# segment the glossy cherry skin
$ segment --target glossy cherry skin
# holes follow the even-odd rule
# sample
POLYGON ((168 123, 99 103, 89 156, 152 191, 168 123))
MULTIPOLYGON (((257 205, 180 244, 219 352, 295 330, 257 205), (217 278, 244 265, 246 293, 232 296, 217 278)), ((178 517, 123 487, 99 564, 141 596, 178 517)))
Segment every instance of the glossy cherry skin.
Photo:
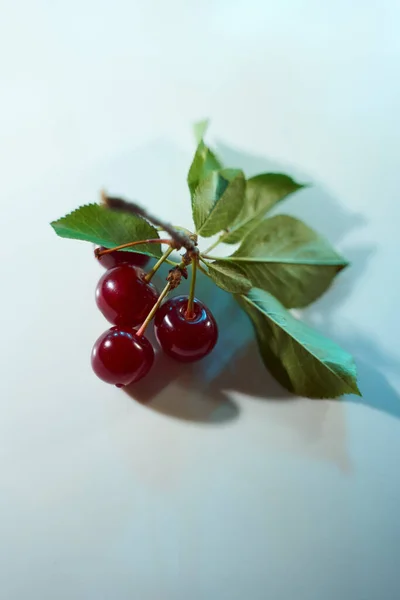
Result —
POLYGON ((199 360, 209 354, 214 347, 218 338, 218 328, 215 320, 211 312, 203 303, 196 299, 194 301, 194 318, 189 320, 186 316, 188 296, 179 296, 166 301, 156 313, 154 324, 155 334, 160 345, 166 354, 181 362, 191 362, 199 360))
POLYGON ((138 336, 134 329, 127 327, 123 328, 117 327, 113 327, 102 334, 95 343, 92 350, 91 361, 93 370, 99 378, 108 383, 121 387, 137 381, 147 374, 154 362, 154 351, 152 346, 145 336, 138 336))
POLYGON ((108 321, 118 326, 127 326, 134 327, 139 325, 143 322, 158 299, 158 293, 154 285, 145 281, 144 277, 145 275, 144 271, 137 267, 125 263, 107 271, 101 278, 97 286, 96 293, 96 301, 98 307, 108 321))
MULTIPOLYGON (((121 264, 128 264, 139 267, 143 268, 147 265, 149 261, 149 257, 145 255, 134 252, 119 250, 121 251, 114 251, 101 256, 97 259, 101 265, 105 267, 106 269, 110 269, 121 264)), ((104 250, 104 247, 99 247, 99 250, 104 250)))

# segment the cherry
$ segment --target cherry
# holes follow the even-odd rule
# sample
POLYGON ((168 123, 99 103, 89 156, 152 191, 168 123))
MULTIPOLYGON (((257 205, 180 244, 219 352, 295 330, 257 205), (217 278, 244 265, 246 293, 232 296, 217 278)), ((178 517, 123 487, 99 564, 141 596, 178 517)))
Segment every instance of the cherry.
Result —
POLYGON ((134 327, 142 323, 158 299, 158 292, 153 284, 146 282, 144 278, 145 274, 142 269, 126 264, 122 264, 107 271, 101 278, 96 289, 96 301, 99 308, 107 320, 116 325, 134 327))
POLYGON ((216 344, 218 336, 218 330, 216 322, 210 310, 198 299, 194 299, 193 311, 195 316, 191 319, 186 318, 186 313, 188 302, 188 296, 179 296, 166 301, 156 313, 154 325, 157 339, 165 353, 177 360, 183 362, 190 362, 198 360, 209 354, 216 344))
POLYGON ((133 328, 125 328, 113 327, 101 335, 95 343, 92 352, 91 359, 92 367, 96 375, 105 382, 121 387, 137 381, 146 375, 150 369, 154 361, 154 350, 148 339, 143 336, 138 336, 133 328))
MULTIPOLYGON (((99 263, 107 269, 110 269, 121 264, 125 264, 125 263, 144 268, 147 264, 149 260, 148 256, 134 252, 120 250, 111 252, 98 257, 99 263)), ((100 251, 106 249, 102 246, 98 248, 100 251)))

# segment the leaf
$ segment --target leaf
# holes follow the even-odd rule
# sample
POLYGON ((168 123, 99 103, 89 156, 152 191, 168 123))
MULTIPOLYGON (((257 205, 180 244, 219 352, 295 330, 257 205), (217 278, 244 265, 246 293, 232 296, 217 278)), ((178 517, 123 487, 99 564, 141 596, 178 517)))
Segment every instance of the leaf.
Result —
MULTIPOLYGON (((82 240, 110 248, 134 241, 150 239, 159 237, 155 228, 141 217, 125 213, 118 213, 97 204, 89 204, 81 207, 67 215, 50 224, 60 237, 82 240)), ((147 244, 125 249, 157 258, 161 256, 161 246, 157 244, 147 244)))
POLYGON ((213 281, 222 289, 230 293, 239 294, 245 294, 251 289, 251 283, 243 273, 237 268, 232 268, 229 264, 222 261, 216 261, 211 263, 207 263, 208 269, 208 274, 213 281))
POLYGON ((233 264, 237 264, 251 281, 254 287, 262 288, 277 297, 287 308, 304 307, 311 303, 327 290, 336 275, 348 264, 343 257, 336 253, 326 240, 299 220, 287 215, 278 215, 261 222, 249 232, 236 252, 230 256, 220 259, 233 264))
POLYGON ((199 185, 192 200, 192 207, 193 217, 196 228, 196 232, 203 237, 208 237, 213 235, 228 227, 235 219, 242 207, 245 187, 245 179, 242 171, 235 169, 223 169, 216 171, 212 171, 199 185))
POLYGON ((236 243, 241 241, 244 237, 259 221, 270 210, 279 202, 283 200, 290 194, 306 186, 296 183, 291 177, 278 173, 263 173, 251 178, 247 180, 245 198, 242 210, 239 215, 234 224, 230 227, 230 232, 222 239, 226 243, 236 243))
POLYGON ((352 357, 335 343, 295 318, 270 294, 254 287, 247 295, 238 297, 239 303, 246 312, 252 321, 263 361, 266 367, 281 384, 292 393, 311 398, 335 398, 347 393, 361 395, 357 383, 356 367, 352 357))
POLYGON ((193 127, 194 136, 197 143, 198 144, 202 141, 208 129, 209 125, 209 119, 206 119, 195 123, 193 127))
POLYGON ((196 137, 201 136, 197 147, 196 152, 189 170, 187 179, 192 198, 200 182, 206 178, 212 171, 221 169, 223 165, 209 147, 204 142, 202 138, 207 128, 208 122, 202 122, 195 126, 195 133, 196 137))

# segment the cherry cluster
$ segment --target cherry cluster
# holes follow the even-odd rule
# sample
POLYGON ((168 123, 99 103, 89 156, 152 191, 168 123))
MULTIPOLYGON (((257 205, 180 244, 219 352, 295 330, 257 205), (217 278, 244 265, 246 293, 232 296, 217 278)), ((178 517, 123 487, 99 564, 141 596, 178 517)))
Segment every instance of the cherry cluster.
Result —
POLYGON ((107 270, 100 279, 96 289, 96 301, 98 307, 107 320, 114 325, 100 336, 94 345, 92 352, 92 367, 97 376, 105 382, 121 387, 138 381, 148 373, 154 362, 154 348, 144 333, 149 319, 154 311, 154 329, 156 338, 162 350, 171 357, 182 362, 193 362, 205 357, 215 346, 218 336, 217 324, 210 310, 196 298, 192 298, 190 314, 188 310, 189 297, 181 295, 162 302, 163 298, 144 271, 149 258, 137 253, 118 250, 102 254, 103 248, 96 255, 99 261, 107 270))

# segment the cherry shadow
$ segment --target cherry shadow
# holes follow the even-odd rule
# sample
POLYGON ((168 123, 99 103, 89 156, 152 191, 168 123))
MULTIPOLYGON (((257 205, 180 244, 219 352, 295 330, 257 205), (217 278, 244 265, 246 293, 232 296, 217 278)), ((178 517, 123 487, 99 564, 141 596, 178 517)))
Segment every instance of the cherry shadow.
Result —
MULTIPOLYGON (((124 391, 133 399, 158 412, 180 419, 206 423, 220 423, 233 420, 239 417, 240 411, 229 390, 252 396, 270 397, 285 399, 292 396, 277 383, 267 371, 260 360, 251 325, 246 315, 231 295, 219 289, 207 276, 199 272, 196 286, 198 298, 210 307, 217 321, 219 329, 219 337, 216 347, 210 355, 197 363, 187 365, 178 362, 166 356, 159 350, 153 331, 149 330, 149 337, 157 351, 155 365, 150 376, 135 384, 125 387, 124 391), (245 372, 249 375, 248 379, 242 376, 245 372)), ((163 266, 157 274, 155 283, 160 289, 168 272, 168 267, 163 266)), ((172 295, 188 294, 189 282, 184 281, 172 295)))
POLYGON ((197 367, 179 364, 161 353, 157 353, 154 369, 155 375, 130 386, 125 387, 124 391, 134 400, 157 412, 182 420, 216 425, 237 419, 240 413, 238 405, 231 398, 209 394, 204 388, 197 367))

